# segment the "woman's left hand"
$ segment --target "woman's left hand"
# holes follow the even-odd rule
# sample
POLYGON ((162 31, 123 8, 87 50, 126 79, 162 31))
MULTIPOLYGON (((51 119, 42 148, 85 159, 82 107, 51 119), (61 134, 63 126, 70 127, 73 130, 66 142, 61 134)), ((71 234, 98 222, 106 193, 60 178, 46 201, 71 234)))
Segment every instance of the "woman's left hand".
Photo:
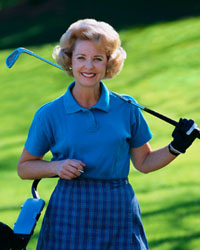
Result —
POLYGON ((177 125, 172 134, 173 140, 170 144, 177 152, 181 153, 185 153, 188 147, 190 147, 193 142, 197 137, 196 131, 194 130, 198 130, 198 126, 197 125, 193 120, 183 119, 181 118, 179 121, 178 125, 177 125))

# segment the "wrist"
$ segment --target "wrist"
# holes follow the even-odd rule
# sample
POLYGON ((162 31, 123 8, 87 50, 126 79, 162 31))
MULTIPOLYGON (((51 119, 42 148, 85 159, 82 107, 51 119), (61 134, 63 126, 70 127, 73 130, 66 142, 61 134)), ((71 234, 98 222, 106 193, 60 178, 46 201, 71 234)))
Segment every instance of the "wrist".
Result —
POLYGON ((177 156, 180 154, 181 154, 183 153, 179 151, 174 148, 171 144, 171 142, 168 146, 168 149, 171 154, 177 156))

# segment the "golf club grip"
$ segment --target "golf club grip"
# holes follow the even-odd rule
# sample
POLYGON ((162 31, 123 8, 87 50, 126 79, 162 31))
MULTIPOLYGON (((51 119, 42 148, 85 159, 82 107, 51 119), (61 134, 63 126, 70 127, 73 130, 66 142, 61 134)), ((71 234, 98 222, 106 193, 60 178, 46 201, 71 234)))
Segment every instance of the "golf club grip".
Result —
MULTIPOLYGON (((143 110, 153 115, 154 116, 155 116, 161 119, 174 126, 177 126, 178 124, 178 122, 172 119, 161 114, 157 112, 152 110, 145 107, 144 106, 143 110)), ((196 137, 200 139, 200 130, 195 129, 197 130, 195 130, 196 136, 196 137)))

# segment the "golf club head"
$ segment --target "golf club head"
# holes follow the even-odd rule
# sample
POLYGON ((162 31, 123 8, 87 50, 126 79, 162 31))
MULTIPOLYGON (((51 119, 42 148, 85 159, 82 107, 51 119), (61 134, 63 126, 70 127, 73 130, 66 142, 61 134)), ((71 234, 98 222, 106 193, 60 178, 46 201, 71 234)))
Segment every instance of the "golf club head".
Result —
POLYGON ((21 53, 25 53, 35 57, 53 66, 62 70, 63 68, 61 66, 54 63, 44 58, 41 58, 43 57, 37 55, 31 51, 27 49, 23 48, 18 48, 14 50, 6 59, 6 64, 8 68, 11 68, 17 60, 21 53))
POLYGON ((11 68, 17 60, 21 53, 26 53, 32 55, 33 55, 33 52, 30 51, 24 48, 18 48, 14 50, 6 59, 6 64, 8 68, 11 68))
POLYGON ((20 49, 17 49, 13 51, 6 59, 6 64, 8 68, 11 68, 14 64, 18 58, 21 52, 20 49))

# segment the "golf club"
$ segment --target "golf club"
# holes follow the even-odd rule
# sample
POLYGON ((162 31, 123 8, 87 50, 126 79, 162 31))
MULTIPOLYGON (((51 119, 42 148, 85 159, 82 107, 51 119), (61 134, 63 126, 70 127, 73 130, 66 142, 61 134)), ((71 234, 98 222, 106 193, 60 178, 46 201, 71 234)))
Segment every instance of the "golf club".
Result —
MULTIPOLYGON (((178 124, 178 122, 157 112, 152 110, 137 103, 133 103, 131 100, 124 97, 120 95, 119 94, 112 91, 111 92, 113 93, 123 100, 130 103, 131 104, 135 106, 148 113, 149 113, 154 116, 161 119, 162 120, 174 126, 177 126, 178 124)), ((191 127, 191 131, 188 131, 187 134, 189 135, 193 130, 194 128, 196 135, 196 137, 200 139, 200 130, 196 124, 195 124, 191 127)))
MULTIPOLYGON (((23 48, 18 48, 12 52, 6 59, 6 64, 8 68, 11 68, 17 60, 18 59, 20 54, 23 53, 33 56, 49 64, 62 70, 62 67, 52 62, 37 55, 31 51, 27 49, 23 48)), ((113 93, 123 100, 128 102, 146 112, 174 126, 178 126, 178 122, 159 113, 143 106, 137 103, 133 103, 132 101, 127 99, 120 95, 114 92, 111 93, 113 93)), ((194 129, 195 130, 196 136, 196 137, 200 139, 200 130, 196 125, 194 129)))
POLYGON ((35 57, 51 65, 60 69, 62 69, 62 67, 52 62, 37 55, 31 51, 27 49, 23 48, 18 48, 12 52, 6 59, 6 64, 8 68, 11 68, 17 60, 19 57, 21 53, 25 53, 35 57))

